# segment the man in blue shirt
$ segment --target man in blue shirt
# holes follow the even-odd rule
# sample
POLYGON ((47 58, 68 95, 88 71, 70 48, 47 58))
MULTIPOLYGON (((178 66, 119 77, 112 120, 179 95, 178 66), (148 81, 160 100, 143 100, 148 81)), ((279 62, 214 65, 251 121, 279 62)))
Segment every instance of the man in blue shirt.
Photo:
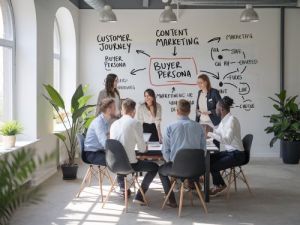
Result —
MULTIPOLYGON (((160 174, 163 186, 165 193, 168 193, 171 187, 170 180, 163 176, 165 170, 167 170, 171 168, 177 152, 182 149, 201 149, 206 150, 206 138, 202 126, 198 123, 189 119, 189 115, 191 110, 191 106, 188 100, 180 99, 177 104, 177 114, 178 120, 167 126, 163 138, 163 144, 162 153, 164 158, 167 163, 163 165, 160 169, 160 174)), ((170 196, 169 201, 170 206, 176 206, 176 202, 175 197, 173 191, 170 196)))
POLYGON ((107 98, 108 99, 103 99, 100 105, 101 114, 100 114, 93 120, 88 129, 87 134, 85 140, 84 149, 86 156, 87 160, 92 164, 106 166, 105 153, 105 143, 109 136, 109 122, 115 115, 116 110, 115 103, 113 99, 107 98))

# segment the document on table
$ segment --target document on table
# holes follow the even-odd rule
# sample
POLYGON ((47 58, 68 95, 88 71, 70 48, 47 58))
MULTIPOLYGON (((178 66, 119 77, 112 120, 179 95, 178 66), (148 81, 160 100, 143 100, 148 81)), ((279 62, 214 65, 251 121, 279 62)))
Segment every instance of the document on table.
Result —
MULTIPOLYGON (((148 147, 148 151, 161 151, 162 149, 162 144, 161 144, 158 142, 149 142, 147 143, 148 147)), ((135 146, 135 150, 138 151, 137 146, 135 146)))

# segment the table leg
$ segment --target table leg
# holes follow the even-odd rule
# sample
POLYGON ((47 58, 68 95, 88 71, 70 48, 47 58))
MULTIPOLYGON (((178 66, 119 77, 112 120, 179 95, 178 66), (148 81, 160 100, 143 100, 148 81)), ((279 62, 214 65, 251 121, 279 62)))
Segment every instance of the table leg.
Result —
POLYGON ((209 197, 210 181, 210 152, 208 151, 206 152, 205 163, 205 169, 206 167, 205 174, 204 190, 205 198, 205 202, 209 202, 210 201, 209 197))

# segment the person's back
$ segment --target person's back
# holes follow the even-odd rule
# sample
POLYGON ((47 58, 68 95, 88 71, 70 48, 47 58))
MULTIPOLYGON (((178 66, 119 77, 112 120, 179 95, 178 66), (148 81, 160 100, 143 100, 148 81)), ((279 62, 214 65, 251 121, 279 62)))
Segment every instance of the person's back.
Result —
MULTIPOLYGON (((135 115, 135 109, 136 103, 130 99, 125 99, 122 104, 122 112, 123 116, 118 120, 113 123, 110 130, 110 138, 117 140, 122 143, 124 148, 126 152, 130 163, 134 171, 139 172, 146 172, 143 180, 141 186, 145 194, 148 189, 150 184, 156 175, 158 168, 157 164, 149 161, 137 160, 135 150, 135 145, 137 145, 139 151, 146 152, 146 144, 143 137, 143 129, 141 124, 138 120, 134 119, 135 115)), ((125 190, 125 184, 124 180, 126 180, 123 175, 118 175, 117 179, 122 193, 126 191, 130 194, 130 189, 125 190)), ((134 201, 136 203, 144 205, 145 203, 140 190, 136 194, 134 201)))
POLYGON ((111 127, 110 133, 111 137, 110 138, 117 140, 122 143, 125 149, 130 162, 131 163, 136 163, 137 161, 135 153, 135 144, 142 151, 146 151, 146 146, 143 139, 143 134, 142 125, 137 120, 133 118, 128 115, 123 115, 120 119, 114 122, 111 127))
POLYGON ((181 116, 177 121, 169 125, 166 129, 165 136, 163 140, 168 140, 168 143, 164 141, 163 149, 166 154, 164 154, 166 160, 173 161, 177 152, 181 149, 201 149, 206 150, 206 141, 204 132, 202 126, 198 123, 189 119, 187 116, 181 116))

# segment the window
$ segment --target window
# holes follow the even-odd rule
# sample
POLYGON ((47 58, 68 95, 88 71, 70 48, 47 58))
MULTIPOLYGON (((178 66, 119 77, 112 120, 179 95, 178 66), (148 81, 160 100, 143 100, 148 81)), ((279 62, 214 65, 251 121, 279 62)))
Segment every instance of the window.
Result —
POLYGON ((54 71, 53 84, 54 88, 60 92, 60 86, 61 82, 60 78, 61 70, 60 66, 61 64, 61 42, 59 26, 57 20, 58 19, 55 19, 54 26, 54 46, 53 59, 54 71))
POLYGON ((0 0, 0 121, 12 119, 13 115, 12 114, 13 90, 13 81, 15 53, 15 48, 13 18, 11 3, 9 0, 0 0))

